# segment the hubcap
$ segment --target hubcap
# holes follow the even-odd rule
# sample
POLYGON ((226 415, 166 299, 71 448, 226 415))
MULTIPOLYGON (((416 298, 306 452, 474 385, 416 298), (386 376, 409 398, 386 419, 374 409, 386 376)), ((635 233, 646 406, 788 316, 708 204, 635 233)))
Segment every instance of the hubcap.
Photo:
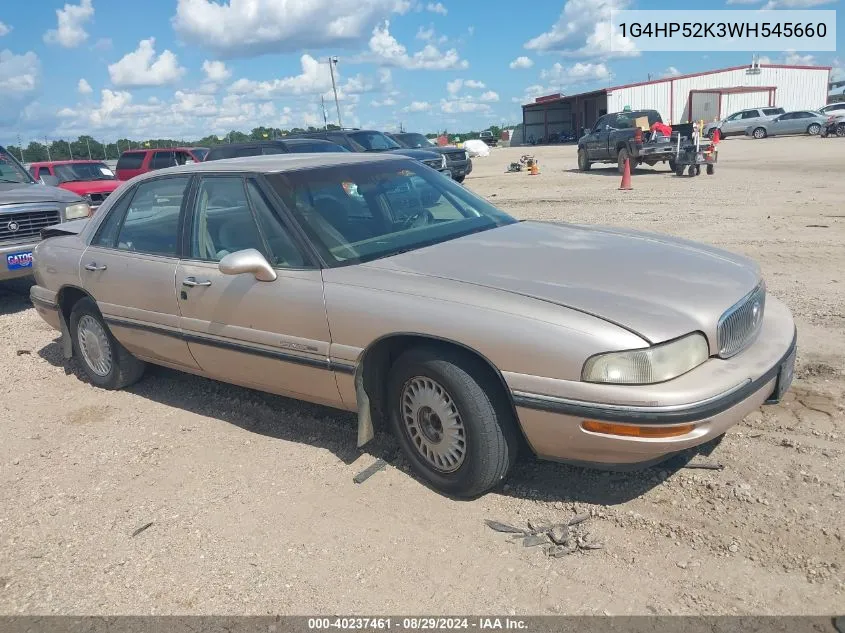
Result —
POLYGON ((104 377, 108 375, 112 366, 112 357, 109 340, 104 329, 97 319, 89 315, 85 315, 79 320, 77 334, 81 355, 90 369, 98 375, 104 377))
POLYGON ((418 453, 432 468, 445 473, 454 472, 463 464, 466 454, 466 437, 465 428, 456 406, 449 393, 438 383, 430 378, 417 376, 411 379, 404 386, 401 398, 402 418, 407 432, 412 444, 418 453))
POLYGON ((811 124, 809 134, 814 135, 818 134, 820 130, 820 126, 816 125, 812 125, 811 124))
POLYGON ((758 129, 757 131, 756 129, 754 136, 759 139, 759 138, 763 138, 764 133, 763 131, 758 129))

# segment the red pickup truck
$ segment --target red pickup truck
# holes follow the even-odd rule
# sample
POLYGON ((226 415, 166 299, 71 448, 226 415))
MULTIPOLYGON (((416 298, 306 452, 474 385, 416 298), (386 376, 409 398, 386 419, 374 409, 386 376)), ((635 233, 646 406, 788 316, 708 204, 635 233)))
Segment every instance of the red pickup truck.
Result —
POLYGON ((30 164, 29 170, 35 180, 44 178, 45 184, 50 184, 75 193, 87 201, 94 211, 121 183, 116 177, 115 173, 102 161, 90 160, 69 160, 67 161, 37 162, 30 164))

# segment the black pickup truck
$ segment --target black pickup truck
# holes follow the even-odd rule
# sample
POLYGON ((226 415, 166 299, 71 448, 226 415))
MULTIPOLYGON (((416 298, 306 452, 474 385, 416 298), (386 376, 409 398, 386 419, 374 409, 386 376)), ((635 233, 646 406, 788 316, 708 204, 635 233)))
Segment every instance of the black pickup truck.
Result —
POLYGON ((675 145, 667 138, 650 141, 651 133, 643 132, 638 141, 635 122, 638 118, 647 117, 649 129, 655 122, 662 122, 660 115, 656 110, 637 110, 606 114, 598 119, 592 129, 578 140, 578 168, 582 171, 589 170, 593 163, 617 163, 620 174, 624 171, 625 158, 630 158, 632 169, 643 163, 653 166, 659 162, 669 162, 670 170, 674 171, 674 159, 675 145))

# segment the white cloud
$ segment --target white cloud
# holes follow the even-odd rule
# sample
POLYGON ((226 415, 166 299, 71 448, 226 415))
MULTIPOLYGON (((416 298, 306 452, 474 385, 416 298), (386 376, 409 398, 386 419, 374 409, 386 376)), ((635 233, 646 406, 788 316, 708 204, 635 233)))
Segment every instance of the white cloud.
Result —
POLYGON ((426 7, 427 11, 442 15, 447 15, 448 11, 444 5, 440 2, 434 3, 429 2, 426 7))
POLYGON ((1 21, 0 22, 0 37, 4 36, 11 32, 12 28, 1 21))
POLYGON ((460 79, 456 79, 451 81, 447 82, 447 90, 449 94, 454 95, 458 93, 461 89, 465 80, 460 79))
POLYGON ((223 3, 213 0, 178 0, 176 14, 172 19, 173 27, 186 41, 217 52, 223 58, 295 51, 310 48, 339 48, 357 45, 363 41, 376 23, 390 13, 405 13, 411 8, 408 0, 291 0, 284 2, 277 0, 233 0, 223 3))
POLYGON ((596 81, 608 80, 611 76, 610 71, 604 63, 585 63, 579 62, 571 66, 566 67, 559 63, 555 63, 549 70, 543 70, 540 77, 555 86, 565 86, 581 84, 596 81))
POLYGON ((789 50, 785 52, 784 63, 788 65, 802 65, 806 66, 813 65, 817 65, 815 57, 811 54, 803 55, 798 54, 795 50, 789 50))
POLYGON ((622 35, 610 22, 611 9, 617 10, 626 9, 630 0, 568 0, 565 5, 558 21, 552 26, 551 30, 533 38, 524 44, 526 49, 540 51, 556 51, 566 55, 577 57, 599 57, 604 58, 630 56, 635 56, 639 54, 633 42, 622 35))
POLYGON ((471 89, 483 89, 486 87, 484 83, 480 81, 474 80, 467 80, 463 83, 465 87, 471 89))
POLYGON ((111 38, 100 38, 91 48, 98 51, 107 51, 112 49, 113 45, 111 38))
POLYGON ((482 94, 479 98, 480 101, 485 102, 499 102, 499 95, 494 91, 487 91, 482 94))
POLYGON ((260 99, 272 99, 278 96, 286 95, 318 94, 332 89, 330 72, 326 62, 320 62, 307 54, 303 54, 300 59, 302 73, 298 75, 284 78, 264 81, 256 81, 245 79, 240 79, 234 82, 229 88, 230 93, 242 95, 248 95, 260 99))
POLYGON ((90 94, 94 91, 85 78, 80 78, 77 85, 77 91, 81 94, 90 94))
POLYGON ((28 105, 35 105, 32 101, 36 96, 40 87, 41 73, 41 64, 37 55, 33 52, 28 52, 22 55, 17 55, 8 50, 1 50, 0 55, 0 93, 3 99, 3 106, 0 110, 0 127, 24 121, 28 105))
POLYGON ((422 101, 413 101, 413 102, 404 108, 403 107, 403 112, 424 112, 429 111, 432 107, 430 103, 422 101))
POLYGON ((475 31, 475 27, 471 25, 471 26, 468 27, 467 31, 469 36, 473 36, 475 31))
POLYGON ((533 60, 526 56, 519 56, 508 65, 512 69, 524 69, 531 68, 534 64, 533 60))
POLYGON ((429 41, 433 39, 435 32, 433 27, 425 28, 420 26, 416 35, 416 38, 423 41, 429 41))
POLYGON ((113 84, 118 87, 138 87, 161 86, 176 82, 184 75, 185 69, 179 66, 176 55, 169 50, 164 50, 156 59, 155 38, 150 38, 145 40, 141 40, 137 49, 133 52, 126 55, 117 62, 108 66, 109 75, 113 84))
POLYGON ((391 97, 388 97, 383 100, 379 101, 377 100, 373 100, 370 105, 374 107, 384 107, 395 106, 397 102, 391 97))
POLYGON ((762 9, 805 9, 828 4, 833 4, 839 0, 770 0, 762 9))
POLYGON ((413 70, 418 69, 432 70, 465 69, 469 66, 467 61, 461 59, 456 49, 450 49, 442 53, 435 45, 429 43, 421 50, 409 56, 405 46, 399 43, 389 32, 389 21, 385 21, 374 28, 369 43, 370 54, 359 61, 369 61, 383 65, 392 66, 413 70))
POLYGON ((681 72, 677 68, 673 66, 669 66, 660 76, 663 78, 674 77, 681 75, 681 72))
POLYGON ((766 56, 761 56, 757 59, 761 65, 765 65, 772 64, 772 61, 770 57, 766 56))
POLYGON ((65 4, 63 8, 56 10, 58 28, 49 30, 43 36, 44 41, 51 44, 58 44, 67 48, 72 48, 80 45, 89 37, 83 26, 95 15, 92 0, 81 0, 80 5, 65 4))
POLYGON ((831 63, 831 80, 837 81, 845 79, 845 66, 839 58, 834 58, 831 63))
POLYGON ((487 113, 491 112, 491 107, 487 104, 476 101, 471 97, 462 97, 448 100, 443 98, 440 103, 440 108, 443 113, 452 114, 481 113, 487 113))
POLYGON ((533 102, 535 98, 548 94, 553 91, 543 85, 535 84, 527 87, 524 92, 523 96, 511 98, 514 103, 526 103, 533 102))
POLYGON ((230 78, 232 73, 226 66, 224 62, 218 61, 204 60, 202 67, 208 81, 216 83, 224 82, 230 78))

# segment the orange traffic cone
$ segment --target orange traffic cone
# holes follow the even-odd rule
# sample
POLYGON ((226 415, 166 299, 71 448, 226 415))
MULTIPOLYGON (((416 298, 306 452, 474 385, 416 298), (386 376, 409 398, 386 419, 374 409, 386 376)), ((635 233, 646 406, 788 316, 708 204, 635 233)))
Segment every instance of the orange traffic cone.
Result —
POLYGON ((537 162, 535 162, 537 161, 533 162, 530 168, 530 175, 539 175, 539 170, 537 162))
POLYGON ((619 190, 631 190, 633 189, 631 181, 630 160, 629 157, 625 159, 624 170, 622 180, 619 190))
POLYGON ((721 132, 719 128, 715 128, 717 129, 713 132, 712 139, 713 146, 719 143, 721 135, 721 132))

